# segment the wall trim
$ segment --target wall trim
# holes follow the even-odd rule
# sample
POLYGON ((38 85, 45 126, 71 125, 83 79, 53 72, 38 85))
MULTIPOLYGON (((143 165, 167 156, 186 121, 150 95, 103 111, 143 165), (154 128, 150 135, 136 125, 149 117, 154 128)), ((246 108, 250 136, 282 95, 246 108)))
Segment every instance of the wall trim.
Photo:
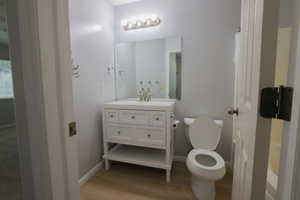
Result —
POLYGON ((80 187, 82 185, 92 178, 99 170, 103 168, 103 162, 104 164, 103 160, 98 163, 84 175, 79 179, 79 183, 80 187))

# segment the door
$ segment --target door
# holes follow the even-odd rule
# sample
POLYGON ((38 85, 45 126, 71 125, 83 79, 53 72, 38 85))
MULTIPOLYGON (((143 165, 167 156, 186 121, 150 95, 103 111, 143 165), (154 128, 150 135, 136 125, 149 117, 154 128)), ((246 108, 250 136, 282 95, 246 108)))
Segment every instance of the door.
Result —
POLYGON ((80 199, 78 177, 77 146, 77 139, 73 129, 74 122, 72 91, 72 81, 70 39, 68 15, 68 0, 62 0, 43 1, 29 0, 24 1, 12 0, 7 0, 8 8, 8 23, 10 50, 13 69, 17 131, 19 135, 21 165, 21 174, 24 179, 31 179, 32 187, 26 182, 22 182, 23 200, 76 200, 80 199))
POLYGON ((237 100, 235 109, 228 112, 234 116, 235 126, 235 155, 233 193, 233 200, 263 200, 265 197, 265 190, 268 160, 268 154, 271 120, 259 117, 259 110, 260 92, 263 87, 272 87, 274 79, 274 72, 276 57, 276 50, 278 22, 278 1, 256 0, 242 0, 241 29, 241 49, 236 80, 237 86, 237 100))

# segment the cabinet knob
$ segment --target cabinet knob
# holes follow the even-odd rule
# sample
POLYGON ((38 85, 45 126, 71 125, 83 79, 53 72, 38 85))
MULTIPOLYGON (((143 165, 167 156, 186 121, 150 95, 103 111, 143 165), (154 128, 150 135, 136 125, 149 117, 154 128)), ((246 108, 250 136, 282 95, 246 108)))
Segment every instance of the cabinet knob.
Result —
POLYGON ((150 138, 151 138, 151 134, 148 134, 147 137, 150 138))
POLYGON ((121 131, 116 132, 119 134, 121 134, 121 131))
POLYGON ((159 118, 157 116, 156 121, 159 121, 159 118))
POLYGON ((135 119, 135 116, 132 116, 131 119, 135 119))
POLYGON ((111 118, 115 117, 113 116, 115 115, 110 115, 111 118))

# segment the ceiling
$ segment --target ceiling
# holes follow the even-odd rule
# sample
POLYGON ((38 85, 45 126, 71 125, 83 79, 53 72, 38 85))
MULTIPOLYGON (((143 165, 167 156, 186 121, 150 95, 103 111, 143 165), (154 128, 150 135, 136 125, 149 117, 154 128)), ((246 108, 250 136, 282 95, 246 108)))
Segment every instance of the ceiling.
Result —
POLYGON ((116 6, 126 4, 135 2, 139 1, 143 1, 141 0, 110 0, 113 5, 116 6))

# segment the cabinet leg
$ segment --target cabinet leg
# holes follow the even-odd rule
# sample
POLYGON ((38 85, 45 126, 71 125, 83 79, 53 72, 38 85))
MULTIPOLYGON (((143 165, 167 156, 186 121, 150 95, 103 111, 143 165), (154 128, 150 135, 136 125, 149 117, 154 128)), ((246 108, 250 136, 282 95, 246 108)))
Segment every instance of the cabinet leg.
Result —
MULTIPOLYGON (((104 155, 107 155, 109 151, 109 143, 105 142, 103 143, 104 145, 104 155)), ((105 161, 105 169, 108 170, 110 169, 110 164, 108 159, 103 160, 105 161)))
POLYGON ((166 170, 166 182, 168 182, 168 184, 171 180, 171 170, 166 170))
POLYGON ((110 164, 109 160, 105 159, 105 169, 108 170, 110 169, 110 164))

